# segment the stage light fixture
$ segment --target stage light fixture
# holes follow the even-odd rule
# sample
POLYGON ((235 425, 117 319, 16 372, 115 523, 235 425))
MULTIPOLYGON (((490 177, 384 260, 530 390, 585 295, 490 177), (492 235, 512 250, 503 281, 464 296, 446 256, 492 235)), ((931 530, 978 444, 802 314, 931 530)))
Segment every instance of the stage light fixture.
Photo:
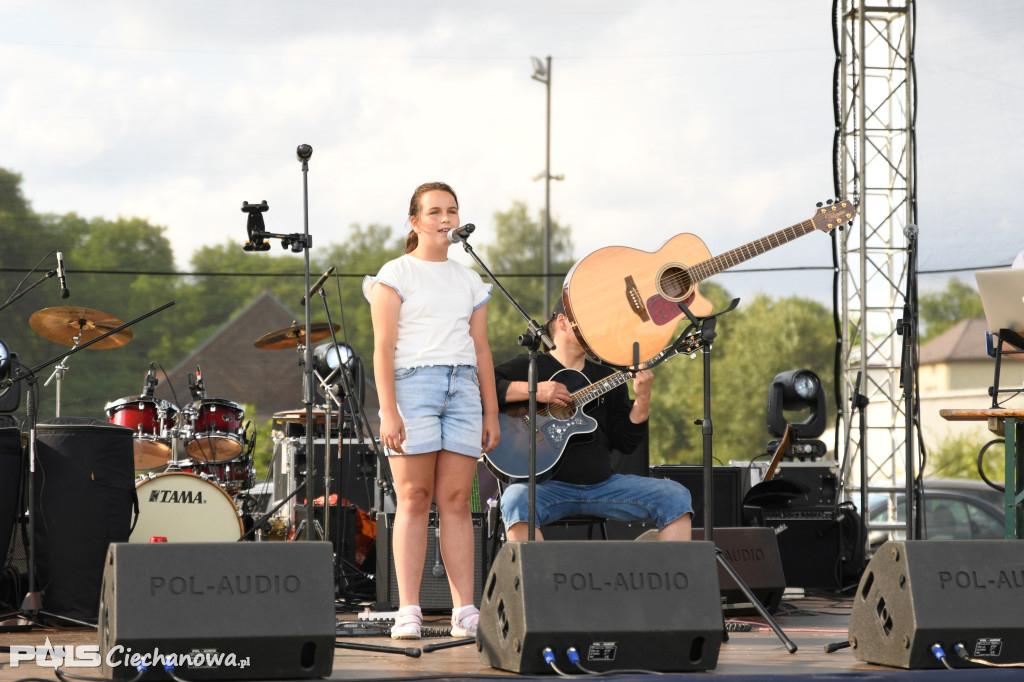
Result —
POLYGON ((363 359, 347 344, 328 341, 316 347, 313 351, 313 361, 314 369, 331 389, 332 393, 337 397, 346 396, 345 383, 341 372, 347 372, 359 404, 363 406, 365 398, 363 359))
MULTIPOLYGON (((7 413, 16 411, 20 404, 21 392, 19 386, 17 384, 4 388, 0 388, 0 413, 7 413)), ((0 382, 9 379, 13 373, 13 365, 17 358, 17 354, 11 352, 6 344, 0 340, 0 382)))
POLYGON ((821 436, 825 429, 826 420, 825 396, 821 380, 814 372, 804 369, 797 369, 780 373, 776 375, 769 389, 767 407, 767 424, 769 432, 779 439, 785 434, 787 425, 791 426, 796 439, 813 439, 821 436), (808 416, 802 421, 795 421, 805 410, 808 416))

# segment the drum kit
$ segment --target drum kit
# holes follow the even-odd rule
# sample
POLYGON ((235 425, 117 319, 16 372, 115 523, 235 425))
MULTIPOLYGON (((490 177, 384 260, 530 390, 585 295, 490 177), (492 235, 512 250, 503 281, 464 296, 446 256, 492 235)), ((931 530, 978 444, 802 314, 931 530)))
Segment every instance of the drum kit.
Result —
MULTIPOLYGON (((200 368, 188 376, 192 401, 182 407, 152 395, 158 381, 151 363, 142 394, 111 399, 104 408, 108 423, 132 429, 139 514, 130 542, 150 542, 152 537, 170 541, 215 542, 239 540, 245 528, 243 521, 245 502, 240 498, 256 485, 252 453, 256 439, 249 436, 244 407, 236 402, 207 396, 200 368)), ((56 307, 39 310, 29 318, 31 328, 49 340, 73 347, 85 344, 124 324, 118 319, 99 311, 77 307, 56 307)), ((301 346, 307 342, 304 327, 295 325, 262 336, 254 343, 258 348, 277 349, 301 346)), ((115 348, 127 344, 134 336, 129 326, 89 345, 94 348, 115 348)), ((322 340, 332 332, 328 325, 318 324, 311 328, 310 341, 322 340)), ((66 357, 50 379, 57 378, 57 413, 59 417, 60 388, 66 366, 66 357)), ((267 525, 273 529, 276 519, 267 525)))

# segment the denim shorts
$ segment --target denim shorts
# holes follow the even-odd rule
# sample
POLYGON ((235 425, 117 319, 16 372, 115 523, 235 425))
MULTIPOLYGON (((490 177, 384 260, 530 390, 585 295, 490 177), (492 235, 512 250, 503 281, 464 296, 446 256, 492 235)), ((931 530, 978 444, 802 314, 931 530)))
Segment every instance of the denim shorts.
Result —
MULTIPOLYGON (((411 368, 395 369, 395 389, 397 406, 405 427, 406 437, 402 444, 405 454, 421 454, 445 450, 477 458, 482 454, 482 402, 476 367, 464 365, 451 366, 434 365, 411 368)), ((401 454, 388 449, 388 456, 401 454)))
MULTIPOLYGON (((659 530, 683 515, 693 511, 690 491, 674 480, 630 475, 615 474, 601 483, 590 485, 579 485, 550 480, 536 486, 535 515, 537 526, 542 526, 567 516, 582 514, 621 520, 654 520, 659 530)), ((529 520, 528 483, 516 483, 508 486, 501 498, 501 511, 506 527, 529 520)))

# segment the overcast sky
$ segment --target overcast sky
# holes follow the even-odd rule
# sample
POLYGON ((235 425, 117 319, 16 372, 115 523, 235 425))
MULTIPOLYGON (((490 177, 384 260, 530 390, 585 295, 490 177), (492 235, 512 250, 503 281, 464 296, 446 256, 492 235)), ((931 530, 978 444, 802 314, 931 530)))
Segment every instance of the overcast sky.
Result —
MULTIPOLYGON (((302 231, 302 173, 294 148, 306 142, 314 149, 308 172, 311 232, 317 246, 344 241, 352 224, 387 223, 403 234, 409 195, 421 181, 444 179, 458 190, 464 222, 475 222, 477 251, 490 241, 491 215, 523 200, 535 216, 544 205, 544 183, 532 180, 544 167, 545 86, 531 79, 530 56, 552 56, 552 172, 566 177, 552 184, 552 214, 573 231, 577 259, 603 246, 626 245, 654 252, 675 233, 695 233, 715 255, 810 217, 815 203, 832 196, 832 3, 825 0, 686 2, 675 0, 557 0, 477 1, 91 0, 87 2, 4 0, 0 5, 0 166, 23 175, 23 191, 36 211, 109 218, 138 215, 166 228, 181 269, 198 246, 246 241, 241 202, 268 200, 267 227, 272 232, 302 231)), ((1024 3, 1009 0, 932 0, 918 5, 917 41, 920 268, 925 271, 1007 264, 1024 245, 1023 221, 1015 209, 1024 181, 1021 153, 1024 3)), ((737 295, 797 293, 828 301, 832 279, 826 272, 745 275, 721 274, 716 280, 737 295)), ((830 238, 816 232, 739 267, 831 266, 830 238)), ((942 280, 923 277, 922 291, 942 280)))

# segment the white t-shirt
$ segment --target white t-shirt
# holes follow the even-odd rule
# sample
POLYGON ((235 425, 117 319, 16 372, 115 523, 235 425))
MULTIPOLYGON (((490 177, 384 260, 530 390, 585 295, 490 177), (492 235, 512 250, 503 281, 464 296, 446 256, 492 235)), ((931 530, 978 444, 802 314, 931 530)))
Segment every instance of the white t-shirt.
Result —
POLYGON ((472 312, 489 300, 492 288, 475 271, 450 259, 442 262, 425 261, 407 254, 384 264, 376 277, 366 276, 363 282, 363 292, 368 301, 371 289, 376 283, 392 287, 401 297, 402 303, 399 312, 395 359, 395 369, 437 365, 467 365, 475 367, 477 363, 475 347, 469 332, 469 322, 472 312))

